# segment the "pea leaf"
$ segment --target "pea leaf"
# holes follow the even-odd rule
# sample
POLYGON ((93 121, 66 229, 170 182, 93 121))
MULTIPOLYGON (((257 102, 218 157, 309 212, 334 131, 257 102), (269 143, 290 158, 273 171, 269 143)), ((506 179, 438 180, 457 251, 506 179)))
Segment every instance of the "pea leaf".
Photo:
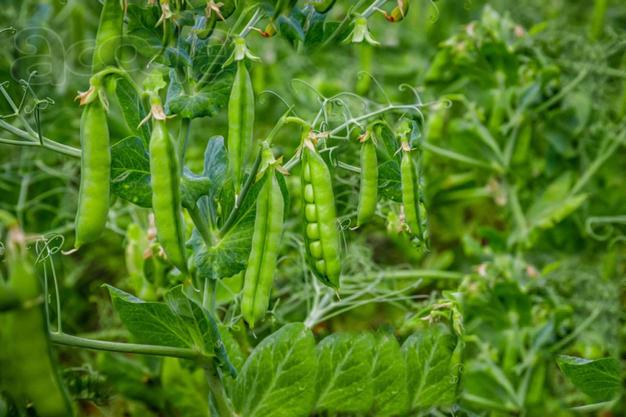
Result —
POLYGON ((301 25, 304 27, 308 27, 305 34, 304 45, 307 49, 312 50, 319 46, 323 42, 324 38, 324 27, 326 15, 313 11, 306 14, 306 20, 301 25))
POLYGON ((199 368, 194 370, 184 368, 181 364, 180 360, 176 358, 164 358, 162 366, 161 381, 166 400, 182 415, 190 417, 206 417, 209 406, 208 398, 210 394, 203 370, 199 368))
POLYGON ((622 391, 621 366, 619 361, 614 358, 604 358, 593 360, 563 355, 559 355, 557 359, 558 366, 568 379, 580 390, 589 396, 594 402, 603 402, 612 400, 618 397, 622 391))
POLYGON ((184 207, 190 207, 196 204, 197 201, 203 196, 208 194, 211 188, 211 180, 204 176, 195 175, 194 173, 187 169, 185 169, 181 178, 181 198, 184 207))
POLYGON ((282 15, 277 19, 277 24, 280 35, 284 38, 290 43, 292 47, 296 47, 299 41, 303 41, 305 37, 304 31, 298 21, 292 18, 282 15))
POLYGON ((439 324, 420 331, 412 335, 403 343, 402 350, 406 359, 410 402, 412 408, 422 409, 432 407, 452 404, 456 397, 456 391, 458 380, 458 359, 455 350, 457 346, 457 339, 446 326, 439 324))
POLYGON ((147 113, 144 107, 140 97, 135 89, 128 80, 119 77, 115 79, 115 97, 128 130, 135 136, 142 138, 147 147, 150 137, 150 123, 145 123, 140 126, 141 121, 145 118, 147 113))
POLYGON ((401 185, 400 163, 399 152, 400 145, 392 129, 385 123, 378 123, 374 130, 377 146, 377 151, 379 163, 379 175, 378 188, 380 195, 391 200, 398 202, 402 202, 401 185))
POLYGON ((128 45, 133 47, 136 53, 147 58, 151 58, 157 55, 162 47, 162 32, 161 27, 156 24, 159 18, 159 13, 158 8, 153 7, 143 8, 137 5, 129 4, 127 10, 128 21, 127 32, 124 37, 124 42, 128 45))
POLYGON ((315 384, 317 364, 314 339, 310 331, 302 323, 293 323, 285 326, 261 342, 246 361, 237 379, 233 398, 236 409, 240 415, 248 417, 304 417, 309 415, 313 407, 315 391, 315 384))
POLYGON ((318 398, 316 409, 340 412, 366 412, 372 407, 374 396, 372 378, 372 366, 374 355, 373 348, 375 341, 371 334, 356 335, 337 333, 323 339, 317 347, 319 366, 318 370, 317 387, 318 398))
POLYGON ((130 136, 114 144, 111 148, 111 188, 113 193, 119 197, 141 207, 149 208, 152 204, 151 199, 152 194, 151 185, 149 156, 143 140, 137 136, 130 136))
POLYGON ((406 364, 402 359, 402 354, 399 343, 393 335, 385 334, 377 335, 377 341, 373 363, 373 373, 374 401, 373 414, 377 416, 386 416, 399 415, 407 411, 408 405, 407 373, 406 364))
POLYGON ((244 269, 250 252, 254 223, 256 198, 262 186, 264 178, 253 185, 240 206, 238 214, 230 228, 224 233, 218 237, 214 245, 208 249, 197 235, 193 236, 190 243, 194 249, 193 259, 198 269, 198 274, 201 278, 210 279, 219 279, 233 276, 244 269))
POLYGON ((165 303, 155 302, 145 302, 134 296, 114 287, 106 285, 108 289, 115 308, 124 324, 138 342, 157 345, 189 348, 211 356, 215 355, 220 362, 221 366, 234 375, 236 372, 229 360, 216 323, 213 317, 198 304, 184 293, 182 286, 177 286, 168 291, 165 295, 165 303))
POLYGON ((165 108, 168 114, 176 114, 181 117, 190 119, 207 116, 212 117, 226 104, 228 100, 233 79, 232 72, 224 72, 217 78, 197 89, 191 86, 189 91, 184 88, 185 81, 173 68, 170 72, 170 83, 168 89, 165 108))
POLYGON ((194 79, 198 81, 204 78, 209 83, 226 73, 228 73, 234 76, 236 65, 231 65, 223 69, 224 64, 230 56, 231 52, 230 48, 225 48, 220 44, 209 44, 209 40, 199 40, 195 46, 195 54, 193 58, 194 79))

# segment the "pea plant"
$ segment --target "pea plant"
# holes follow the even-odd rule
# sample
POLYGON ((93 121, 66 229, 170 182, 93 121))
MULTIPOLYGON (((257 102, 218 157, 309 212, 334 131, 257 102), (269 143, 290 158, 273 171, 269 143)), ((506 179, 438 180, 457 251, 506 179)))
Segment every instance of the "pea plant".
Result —
MULTIPOLYGON (((315 290, 344 308, 364 294, 342 298, 342 233, 365 226, 376 214, 379 199, 388 200, 399 214, 398 230, 412 238, 416 249, 428 250, 428 224, 422 195, 419 127, 423 122, 422 109, 426 107, 415 88, 402 86, 412 92, 409 103, 379 103, 348 92, 325 97, 312 88, 319 106, 310 118, 299 114, 298 106, 289 104, 270 132, 261 138, 255 130, 256 99, 249 69, 263 64, 246 43, 248 36, 281 37, 295 47, 311 51, 336 39, 348 42, 377 44, 368 30, 368 20, 382 15, 389 23, 403 20, 410 2, 375 1, 338 5, 343 21, 327 20, 335 1, 315 1, 297 6, 295 1, 256 2, 170 1, 140 3, 106 0, 103 4, 92 57, 89 86, 77 96, 81 109, 79 150, 43 136, 40 127, 2 125, 22 137, 22 145, 38 145, 81 160, 73 250, 65 250, 55 235, 37 248, 37 264, 53 271, 52 255, 61 250, 69 257, 98 242, 111 219, 111 200, 117 198, 149 211, 149 231, 130 224, 128 231, 129 267, 133 267, 142 290, 136 296, 108 285, 114 308, 136 343, 113 342, 73 336, 62 331, 61 299, 55 278, 57 329, 49 329, 48 288, 43 304, 18 220, 7 220, 11 234, 8 248, 8 281, 3 287, 3 306, 29 305, 26 311, 3 314, 3 366, 10 370, 1 379, 17 411, 28 405, 40 416, 67 416, 75 413, 49 351, 51 344, 90 349, 167 357, 161 365, 163 387, 188 384, 199 394, 201 407, 182 399, 174 404, 182 412, 190 408, 223 416, 308 415, 315 410, 327 412, 372 412, 382 416, 454 402, 461 349, 459 320, 445 317, 408 338, 401 348, 393 334, 337 334, 327 337, 316 348, 311 328, 316 320, 286 325, 262 341, 246 359, 232 334, 234 327, 254 329, 268 320, 268 309, 290 202, 286 177, 301 177, 303 268, 316 278, 315 290), (224 108, 228 121, 228 135, 208 138, 201 175, 185 166, 187 144, 194 119, 219 114, 224 108), (340 224, 337 214, 333 170, 343 169, 360 175, 357 215, 340 224), (219 311, 215 293, 221 280, 243 273, 243 286, 234 304, 219 311), (36 343, 26 351, 8 341, 24 326, 39 326, 36 343), (28 373, 10 364, 11 358, 35 355, 45 358, 28 373), (291 153, 278 153, 273 140, 289 126, 291 153), (145 268, 158 266, 161 279, 173 284, 160 287, 145 277, 145 268), (361 150, 357 167, 340 157, 347 146, 361 150), (141 64, 125 62, 123 54, 126 46, 135 46, 141 64), (437 359, 420 370, 420 356, 426 353, 437 359), (379 197, 380 181, 394 185, 379 197), (23 382, 10 385, 11 376, 23 382)), ((380 294, 382 301, 409 301, 402 290, 380 294)), ((3 88, 7 100, 19 116, 20 108, 3 88)), ((37 107, 43 103, 30 91, 37 107)))
MULTIPOLYGON (((223 417, 521 415, 617 410, 622 397, 619 352, 596 341, 618 339, 620 313, 615 311, 623 219, 619 198, 590 199, 612 180, 603 168, 626 142, 623 112, 596 108, 590 74, 598 70, 586 63, 577 74, 564 61, 606 60, 608 66, 625 44, 616 34, 610 47, 582 50, 572 34, 556 53, 553 46, 563 36, 546 25, 529 29, 486 5, 466 27, 457 25, 464 8, 429 0, 105 0, 97 7, 79 2, 25 2, 12 16, 41 27, 68 24, 58 38, 74 43, 65 56, 69 80, 32 57, 17 57, 10 73, 14 80, 1 83, 1 149, 21 149, 20 157, 2 166, 0 187, 15 204, 0 204, 0 416, 219 416, 223 417), (577 268, 578 240, 594 241, 584 249, 595 269, 577 268), (422 49, 434 57, 418 78, 412 75, 422 49), (350 79, 350 89, 324 72, 328 66, 350 79), (79 89, 73 106, 55 104, 73 88, 79 89), (595 337, 583 338, 600 318, 608 324, 595 337), (575 287, 589 295, 583 303, 571 301, 575 287), (610 250, 600 261, 592 256, 606 241, 610 250), (564 128, 580 143, 566 144, 564 128), (566 396, 563 377, 575 395, 566 396), (84 21, 97 29, 88 34, 84 21)), ((0 37, 12 40, 19 55, 43 42, 0 21, 0 37)), ((605 29, 606 1, 595 1, 589 37, 593 43, 614 32, 605 29)), ((605 72, 612 80, 624 71, 605 72)))

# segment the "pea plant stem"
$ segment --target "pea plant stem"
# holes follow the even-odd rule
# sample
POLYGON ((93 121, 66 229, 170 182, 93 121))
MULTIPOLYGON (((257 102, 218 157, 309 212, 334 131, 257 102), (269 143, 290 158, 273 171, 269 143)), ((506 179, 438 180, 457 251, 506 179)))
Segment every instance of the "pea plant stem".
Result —
POLYGON ((608 5, 608 0, 595 0, 594 3, 593 11, 591 14, 591 24, 590 35, 592 40, 598 40, 602 35, 604 31, 605 23, 605 17, 608 5))
POLYGON ((14 126, 4 120, 0 120, 0 129, 4 129, 13 134, 25 140, 22 141, 0 138, 0 143, 22 146, 39 146, 62 154, 68 156, 76 158, 80 158, 81 154, 81 150, 77 148, 57 142, 48 138, 43 137, 41 141, 36 136, 14 126))
POLYGON ((246 37, 249 33, 255 26, 261 18, 262 16, 261 9, 257 8, 254 13, 253 15, 243 29, 239 32, 239 37, 246 37))
POLYGON ((54 344, 77 348, 81 348, 113 352, 173 357, 179 358, 196 360, 206 358, 202 353, 186 348, 140 344, 95 340, 71 335, 63 333, 50 333, 50 339, 54 344))
MULTIPOLYGON (((342 32, 346 24, 350 22, 353 15, 353 11, 361 7, 365 2, 364 0, 360 0, 348 10, 344 19, 340 23, 335 30, 325 41, 322 45, 322 49, 323 48, 327 47, 335 38, 338 34, 342 32)), ((376 0, 376 2, 381 0, 376 0)))
POLYGON ((373 14, 376 10, 380 9, 388 0, 376 0, 368 6, 368 8, 360 15, 366 18, 373 14))
POLYGON ((220 379, 214 364, 212 364, 204 370, 206 374, 212 396, 215 401, 215 405, 220 417, 234 417, 235 415, 231 404, 226 395, 224 387, 220 379))
MULTIPOLYGON (((424 279, 461 280, 465 275, 459 272, 421 269, 416 270, 382 271, 373 271, 368 273, 342 277, 344 281, 360 283, 355 288, 347 293, 342 293, 341 299, 336 300, 334 294, 322 288, 314 281, 313 285, 315 293, 309 315, 305 321, 305 325, 310 328, 331 318, 363 305, 374 302, 393 302, 406 301, 414 297, 405 293, 421 285, 424 279), (375 288, 382 282, 387 280, 408 280, 415 281, 415 285, 382 294, 376 294, 375 288)), ((349 286, 344 284, 344 290, 349 286)))
POLYGON ((399 110, 416 110, 417 108, 416 104, 402 105, 395 105, 391 104, 379 109, 378 109, 366 114, 346 120, 345 122, 328 132, 327 133, 330 137, 337 134, 352 124, 367 120, 390 111, 399 110))

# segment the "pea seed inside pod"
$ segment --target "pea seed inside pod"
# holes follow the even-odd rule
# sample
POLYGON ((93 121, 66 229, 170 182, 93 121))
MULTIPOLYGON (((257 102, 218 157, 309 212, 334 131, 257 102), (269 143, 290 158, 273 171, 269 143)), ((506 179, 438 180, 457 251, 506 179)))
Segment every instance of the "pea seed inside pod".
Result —
POLYGON ((306 233, 307 237, 311 240, 318 240, 320 239, 320 235, 319 224, 317 223, 308 223, 306 227, 306 233))
POLYGON ((311 254, 314 258, 318 259, 322 258, 323 252, 322 254, 322 250, 321 241, 317 240, 312 242, 309 245, 309 249, 311 254))
POLYGON ((314 203, 315 201, 314 191, 313 186, 312 184, 306 184, 304 188, 304 198, 307 203, 314 203))
POLYGON ((306 247, 309 260, 313 270, 317 276, 324 284, 335 288, 339 288, 339 278, 341 271, 339 256, 339 238, 336 226, 336 213, 332 181, 330 171, 323 159, 312 147, 307 145, 303 148, 302 163, 302 190, 304 205, 304 214, 306 225, 306 247))
POLYGON ((317 209, 315 205, 313 204, 306 204, 305 209, 305 215, 307 222, 316 222, 317 220, 317 209))

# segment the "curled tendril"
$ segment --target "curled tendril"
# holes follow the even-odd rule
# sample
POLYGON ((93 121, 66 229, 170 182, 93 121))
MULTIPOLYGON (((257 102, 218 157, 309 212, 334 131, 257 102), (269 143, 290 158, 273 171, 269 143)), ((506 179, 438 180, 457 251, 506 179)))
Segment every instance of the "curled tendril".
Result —
POLYGON ((261 100, 261 97, 265 95, 274 96, 280 100, 287 108, 293 107, 287 101, 287 100, 278 93, 272 90, 263 90, 259 95, 259 100, 261 103, 265 103, 265 101, 261 100))
MULTIPOLYGON (((27 114, 31 114, 39 110, 45 109, 49 107, 48 106, 56 104, 53 98, 48 97, 42 98, 44 99, 39 98, 31 86, 31 79, 37 75, 37 71, 32 71, 29 75, 28 79, 22 79, 18 81, 20 85, 24 91, 24 95, 22 97, 20 101, 20 105, 17 107, 18 111, 23 110, 27 114), (28 96, 32 97, 33 103, 29 105, 25 104, 28 96)), ((4 87, 4 84, 1 86, 4 87)))
MULTIPOLYGON (((617 228, 615 224, 622 224, 626 225, 626 215, 622 216, 596 217, 590 217, 586 219, 585 226, 586 232, 593 238, 600 241, 606 241, 613 235, 617 228)), ((616 237, 612 242, 626 239, 623 235, 616 237)))
POLYGON ((406 83, 403 83, 398 86, 399 91, 403 92, 408 90, 412 92, 415 97, 416 101, 416 105, 421 106, 423 106, 420 94, 419 93, 418 88, 406 83))
POLYGON ((35 244, 36 255, 37 253, 36 263, 40 263, 45 261, 55 254, 60 252, 62 248, 64 243, 64 239, 63 235, 59 234, 53 234, 51 235, 42 237, 42 238, 37 240, 35 244))
POLYGON ((293 79, 291 82, 291 88, 295 90, 296 90, 295 84, 297 83, 309 88, 315 95, 322 99, 322 101, 326 101, 327 99, 323 94, 316 89, 313 85, 308 82, 301 79, 293 79))
POLYGON ((340 229, 341 230, 350 230, 351 220, 349 217, 344 217, 344 218, 338 221, 340 229))

